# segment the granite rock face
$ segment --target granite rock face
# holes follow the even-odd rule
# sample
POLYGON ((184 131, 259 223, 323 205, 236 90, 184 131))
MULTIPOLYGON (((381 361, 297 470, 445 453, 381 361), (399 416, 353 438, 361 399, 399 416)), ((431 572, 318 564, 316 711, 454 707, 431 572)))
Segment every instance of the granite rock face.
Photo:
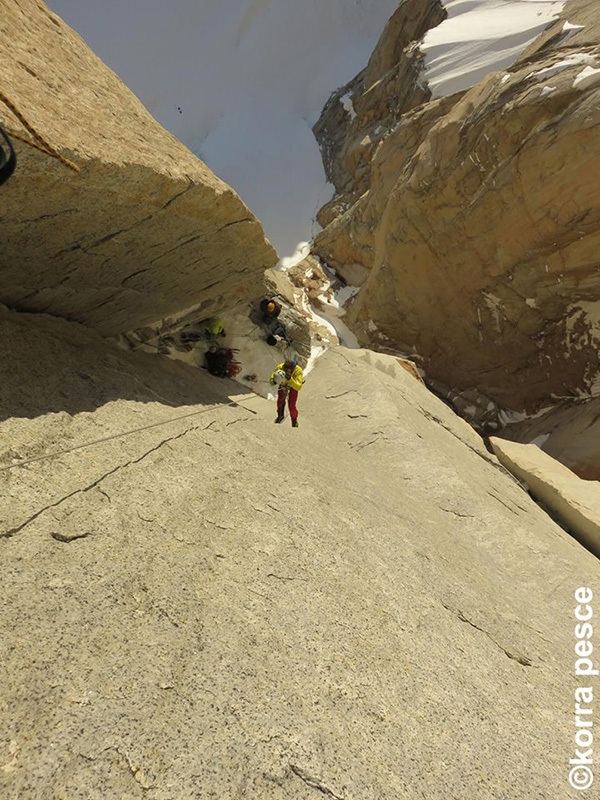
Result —
MULTIPOLYGON (((107 336, 139 328, 171 314, 199 307, 205 317, 261 294, 262 273, 277 262, 275 251, 265 239, 260 224, 238 196, 185 147, 156 122, 137 99, 65 23, 38 0, 9 0, 3 3, 0 46, 7 55, 0 66, 1 90, 56 151, 80 165, 79 175, 51 157, 17 141, 18 169, 0 193, 0 301, 16 309, 48 313, 81 322, 107 336)), ((0 123, 8 130, 31 138, 10 110, 0 102, 0 123)))
POLYGON ((564 401, 532 418, 512 422, 501 429, 498 434, 502 438, 521 443, 535 443, 546 453, 559 461, 583 479, 600 481, 600 434, 598 424, 600 417, 600 398, 595 398, 577 401, 564 401))
POLYGON ((332 95, 313 129, 321 150, 328 180, 335 186, 337 196, 318 213, 318 220, 324 227, 344 210, 350 207, 369 187, 371 166, 373 155, 381 141, 406 112, 428 100, 432 94, 420 78, 422 56, 416 42, 432 27, 447 16, 440 0, 403 0, 398 9, 391 17, 366 68, 350 82, 332 95))
MULTIPOLYGON (((339 209, 332 200, 313 248, 314 254, 347 278, 349 270, 362 285, 345 319, 364 345, 401 351, 417 360, 430 378, 452 390, 479 393, 501 408, 531 413, 554 403, 559 398, 596 395, 600 389, 598 354, 600 338, 600 281, 598 274, 600 243, 600 185, 595 177, 600 145, 596 132, 600 119, 600 11, 597 4, 571 0, 560 18, 510 70, 493 74, 467 92, 421 104, 390 124, 378 101, 372 105, 372 127, 382 118, 378 144, 370 152, 370 163, 348 205, 341 192, 339 209), (572 28, 562 30, 567 18, 572 28)), ((369 91, 364 91, 360 100, 367 104, 369 91)), ((401 53, 413 52, 411 43, 401 53)))
POLYGON ((3 396, 0 461, 3 677, 0 698, 0 794, 3 799, 188 800, 192 798, 302 800, 317 796, 367 800, 543 798, 566 798, 566 763, 574 712, 565 699, 573 696, 572 595, 578 586, 599 586, 599 562, 548 517, 485 449, 475 432, 388 356, 337 348, 322 357, 299 395, 300 428, 273 424, 274 404, 178 362, 113 349, 92 331, 56 318, 0 313, 3 396))
POLYGON ((597 481, 583 480, 562 464, 558 462, 534 444, 524 444, 491 437, 490 442, 494 452, 504 467, 527 485, 533 496, 547 508, 591 552, 600 558, 600 486, 597 481))

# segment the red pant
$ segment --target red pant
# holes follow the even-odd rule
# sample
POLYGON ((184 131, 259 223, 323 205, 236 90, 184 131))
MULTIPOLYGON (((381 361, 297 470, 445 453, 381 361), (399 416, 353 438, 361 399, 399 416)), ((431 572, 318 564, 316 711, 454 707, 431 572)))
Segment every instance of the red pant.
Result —
POLYGON ((296 407, 296 403, 298 394, 297 390, 280 387, 278 391, 277 404, 277 411, 279 416, 284 416, 286 395, 287 395, 290 414, 292 420, 297 419, 298 413, 296 407))

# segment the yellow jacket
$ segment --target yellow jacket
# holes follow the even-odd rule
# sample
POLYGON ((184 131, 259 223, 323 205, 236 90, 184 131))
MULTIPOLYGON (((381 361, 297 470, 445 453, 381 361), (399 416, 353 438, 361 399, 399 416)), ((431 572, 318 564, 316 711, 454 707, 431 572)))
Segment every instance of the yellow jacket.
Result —
MULTIPOLYGON (((286 380, 282 385, 295 390, 298 391, 302 388, 303 382, 303 369, 297 364, 289 380, 286 380)), ((275 372, 284 369, 284 361, 282 363, 276 366, 270 377, 271 386, 275 384, 275 372)))

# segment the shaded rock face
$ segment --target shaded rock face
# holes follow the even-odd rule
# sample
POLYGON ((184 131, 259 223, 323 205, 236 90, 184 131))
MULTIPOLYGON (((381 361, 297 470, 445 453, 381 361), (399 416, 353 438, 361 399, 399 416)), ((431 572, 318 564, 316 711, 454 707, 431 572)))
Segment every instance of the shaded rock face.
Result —
POLYGON ((197 310, 181 315, 164 318, 155 323, 117 337, 113 342, 127 350, 140 350, 176 359, 197 367, 205 367, 206 355, 211 345, 233 352, 238 381, 256 374, 256 380, 246 383, 263 395, 270 391, 269 383, 258 377, 258 373, 271 358, 269 375, 276 363, 291 358, 304 368, 311 358, 312 346, 323 349, 324 343, 309 314, 291 293, 291 284, 283 279, 280 285, 288 290, 284 295, 279 294, 271 276, 279 274, 270 268, 264 275, 264 297, 274 297, 283 306, 277 319, 270 321, 264 319, 260 307, 261 298, 236 307, 212 318, 200 318, 197 310), (222 328, 218 335, 210 332, 211 323, 219 322, 222 328))
POLYGON ((575 0, 565 8, 564 17, 507 72, 493 74, 467 92, 425 104, 403 115, 393 128, 388 127, 372 157, 367 190, 316 237, 314 254, 341 272, 361 266, 364 275, 362 287, 345 319, 361 341, 379 348, 398 349, 415 357, 433 380, 454 390, 473 390, 503 408, 533 412, 565 396, 595 395, 600 388, 597 351, 600 340, 600 281, 598 275, 600 244, 600 190, 596 175, 600 146, 596 132, 600 119, 600 12, 596 4, 575 0), (566 18, 584 29, 567 38, 561 28, 566 18))
MULTIPOLYGON (((43 311, 84 323, 110 336, 141 327, 169 314, 198 307, 205 317, 260 294, 262 272, 278 260, 260 225, 238 196, 175 138, 160 127, 130 91, 43 2, 10 0, 3 4, 0 46, 7 55, 0 66, 1 88, 31 124, 61 153, 82 167, 78 175, 53 158, 17 141, 18 167, 12 178, 0 191, 0 301, 20 310, 43 311)), ((10 111, 0 103, 0 123, 8 130, 31 138, 10 111)))
POLYGON ((299 395, 300 428, 273 425, 274 405, 177 362, 115 350, 91 330, 51 317, 0 312, 3 418, 0 427, 0 537, 3 603, 0 632, 3 649, 0 794, 3 799, 170 800, 257 798, 268 800, 304 800, 317 796, 371 800, 565 798, 565 747, 574 716, 564 699, 573 696, 573 592, 600 581, 599 562, 549 519, 485 448, 473 430, 387 356, 338 348, 322 357, 299 395), (15 462, 67 449, 71 452, 19 468, 15 462))

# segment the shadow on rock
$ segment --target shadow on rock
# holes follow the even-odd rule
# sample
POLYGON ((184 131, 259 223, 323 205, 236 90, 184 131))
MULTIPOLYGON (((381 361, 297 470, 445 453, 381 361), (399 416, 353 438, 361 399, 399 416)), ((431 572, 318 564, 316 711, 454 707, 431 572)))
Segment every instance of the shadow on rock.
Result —
POLYGON ((86 411, 93 411, 110 402, 121 399, 142 402, 157 402, 174 407, 202 403, 229 403, 231 395, 246 393, 245 389, 232 381, 212 378, 203 370, 159 356, 142 353, 127 353, 81 325, 43 314, 22 314, 0 307, 0 422, 14 417, 33 418, 50 413, 66 412, 72 415, 86 411))

